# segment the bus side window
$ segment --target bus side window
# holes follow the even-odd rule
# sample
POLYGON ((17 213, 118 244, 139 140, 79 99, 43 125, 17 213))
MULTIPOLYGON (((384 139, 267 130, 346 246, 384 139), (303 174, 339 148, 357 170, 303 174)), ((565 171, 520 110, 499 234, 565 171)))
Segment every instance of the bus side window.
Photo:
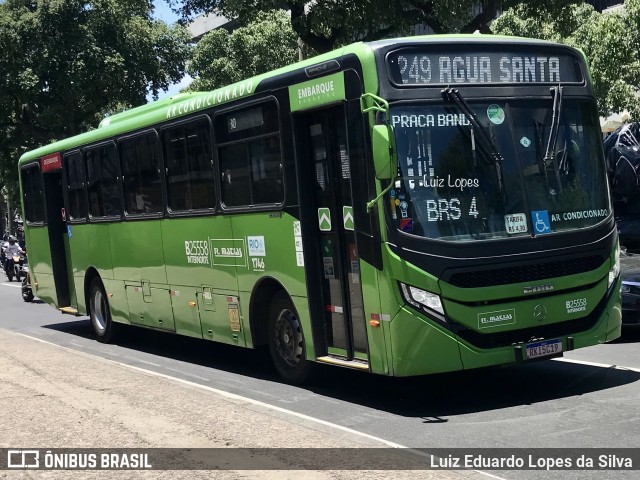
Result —
POLYGON ((236 144, 220 148, 219 153, 221 174, 222 200, 226 206, 238 206, 249 205, 251 202, 251 188, 249 174, 249 168, 247 146, 244 144, 236 144))
POLYGON ((89 207, 89 216, 95 217, 119 216, 121 212, 120 200, 121 198, 118 182, 119 170, 118 159, 115 144, 109 143, 85 150, 89 207))
POLYGON ((215 117, 216 138, 219 146, 220 173, 222 189, 222 201, 225 206, 232 207, 258 205, 281 204, 284 200, 283 176, 278 114, 276 102, 266 102, 260 105, 247 107, 215 117))
POLYGON ((154 131, 121 141, 119 145, 123 176, 123 189, 125 205, 125 213, 130 214, 156 214, 162 212, 162 194, 159 168, 160 168, 158 145, 158 138, 154 131))
POLYGON ((172 211, 213 209, 215 205, 215 194, 213 177, 210 126, 207 118, 201 118, 168 129, 163 132, 163 145, 165 162, 168 202, 168 206, 172 211))
POLYGON ((29 223, 37 223, 44 222, 44 203, 42 185, 42 176, 39 168, 37 164, 31 164, 22 168, 22 181, 26 221, 29 223))
POLYGON ((85 194, 85 175, 81 152, 74 152, 64 157, 64 166, 67 182, 68 210, 68 215, 70 220, 82 220, 86 219, 87 213, 87 204, 85 194))

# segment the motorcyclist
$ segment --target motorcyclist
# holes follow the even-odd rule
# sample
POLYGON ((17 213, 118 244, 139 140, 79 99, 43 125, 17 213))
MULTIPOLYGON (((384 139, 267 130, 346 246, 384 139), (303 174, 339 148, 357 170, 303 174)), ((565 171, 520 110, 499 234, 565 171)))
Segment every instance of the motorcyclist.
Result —
POLYGON ((6 272, 13 266, 8 263, 13 260, 13 256, 22 254, 24 251, 19 244, 14 236, 9 236, 8 242, 3 246, 3 250, 5 255, 5 264, 4 266, 6 272))

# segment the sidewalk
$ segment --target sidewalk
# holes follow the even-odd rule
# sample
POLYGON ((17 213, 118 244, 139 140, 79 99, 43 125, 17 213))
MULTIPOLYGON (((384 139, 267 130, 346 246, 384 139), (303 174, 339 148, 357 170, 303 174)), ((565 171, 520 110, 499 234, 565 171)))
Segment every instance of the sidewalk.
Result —
MULTIPOLYGON (((229 399, 213 392, 96 357, 35 340, 0 329, 0 448, 231 448, 230 452, 238 448, 339 448, 382 447, 373 441, 237 399, 229 399)), ((255 458, 256 464, 266 470, 164 471, 0 471, 0 478, 87 479, 101 478, 118 479, 140 478, 149 479, 288 479, 353 479, 372 478, 461 480, 471 478, 488 478, 471 471, 306 471, 303 466, 314 459, 290 458, 285 451, 276 451, 274 455, 255 458)))

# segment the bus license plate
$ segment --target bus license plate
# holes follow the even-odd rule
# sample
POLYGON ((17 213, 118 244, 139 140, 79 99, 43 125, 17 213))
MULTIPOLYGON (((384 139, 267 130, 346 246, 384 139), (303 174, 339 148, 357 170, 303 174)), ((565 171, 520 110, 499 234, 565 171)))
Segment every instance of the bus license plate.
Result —
POLYGON ((553 340, 549 340, 528 344, 526 347, 526 355, 528 359, 543 357, 553 355, 562 352, 562 341, 559 339, 555 339, 553 340))

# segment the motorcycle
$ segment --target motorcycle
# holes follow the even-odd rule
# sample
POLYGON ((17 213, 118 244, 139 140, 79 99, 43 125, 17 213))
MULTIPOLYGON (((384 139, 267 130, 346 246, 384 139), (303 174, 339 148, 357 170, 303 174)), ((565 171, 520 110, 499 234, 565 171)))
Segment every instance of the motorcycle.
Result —
POLYGON ((33 301, 34 297, 33 291, 31 286, 29 268, 26 261, 22 268, 22 272, 24 273, 24 277, 22 281, 22 285, 21 290, 22 297, 25 302, 29 302, 33 301))
POLYGON ((19 282, 22 275, 22 267, 25 259, 24 255, 20 254, 21 255, 13 255, 10 257, 6 258, 4 266, 7 277, 9 282, 11 282, 15 276, 15 279, 19 282))

